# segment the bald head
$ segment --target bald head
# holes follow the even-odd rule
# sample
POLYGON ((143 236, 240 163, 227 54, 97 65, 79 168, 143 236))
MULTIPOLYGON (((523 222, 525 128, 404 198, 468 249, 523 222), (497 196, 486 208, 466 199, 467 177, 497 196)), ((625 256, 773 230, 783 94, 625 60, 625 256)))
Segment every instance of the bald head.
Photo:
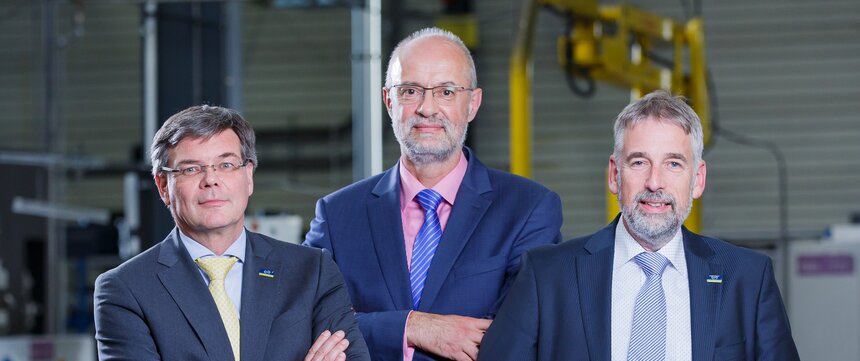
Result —
POLYGON ((437 28, 426 28, 415 32, 400 42, 393 50, 386 73, 385 85, 386 89, 401 83, 400 74, 405 63, 412 59, 430 54, 444 54, 457 59, 450 59, 459 64, 459 69, 454 69, 455 72, 460 72, 457 77, 462 76, 467 82, 466 86, 473 88, 477 87, 477 77, 474 62, 468 49, 462 41, 455 35, 448 31, 437 28))

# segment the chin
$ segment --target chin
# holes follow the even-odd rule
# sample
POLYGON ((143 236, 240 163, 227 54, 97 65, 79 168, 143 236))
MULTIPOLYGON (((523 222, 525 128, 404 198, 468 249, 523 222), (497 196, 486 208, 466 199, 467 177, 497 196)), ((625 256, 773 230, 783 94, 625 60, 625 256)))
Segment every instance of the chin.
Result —
POLYGON ((212 230, 217 229, 222 229, 227 228, 237 223, 235 220, 231 220, 226 217, 222 217, 214 217, 208 218, 203 221, 201 225, 203 228, 212 230))

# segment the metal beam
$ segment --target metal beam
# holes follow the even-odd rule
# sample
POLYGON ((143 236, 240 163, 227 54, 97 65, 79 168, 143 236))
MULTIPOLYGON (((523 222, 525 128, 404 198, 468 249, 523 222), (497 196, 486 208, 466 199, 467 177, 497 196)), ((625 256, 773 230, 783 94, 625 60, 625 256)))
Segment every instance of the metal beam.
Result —
POLYGON ((351 19, 352 23, 352 98, 353 120, 353 180, 359 180, 381 172, 382 168, 382 108, 381 29, 381 0, 366 0, 366 7, 356 7, 352 9, 351 19))
POLYGON ((518 175, 529 178, 532 176, 532 117, 531 89, 532 55, 533 39, 538 7, 538 0, 527 0, 523 2, 510 61, 510 75, 509 79, 510 85, 510 152, 511 172, 518 175))
MULTIPOLYGON (((57 50, 56 19, 56 0, 44 0, 42 4, 42 28, 44 59, 44 91, 45 95, 43 104, 44 118, 44 130, 43 135, 44 149, 45 153, 55 153, 59 151, 64 151, 62 142, 64 135, 61 120, 58 114, 58 102, 56 96, 59 79, 61 79, 59 57, 57 50)), ((65 329, 66 274, 65 267, 65 239, 61 221, 49 217, 47 227, 47 237, 46 258, 48 267, 44 270, 47 279, 45 291, 45 305, 46 309, 45 316, 46 332, 51 333, 62 333, 65 329)), ((55 165, 49 165, 48 170, 46 198, 48 202, 55 202, 62 198, 63 180, 59 167, 55 165)))
POLYGON ((157 74, 158 66, 157 61, 158 57, 157 18, 157 2, 153 0, 149 0, 143 6, 143 52, 142 56, 143 68, 143 125, 142 140, 144 157, 143 161, 149 165, 150 160, 150 146, 158 125, 158 119, 157 74))
POLYGON ((63 204, 19 197, 15 197, 12 202, 11 209, 14 213, 18 214, 43 217, 53 220, 92 223, 102 225, 110 225, 110 212, 106 209, 100 209, 81 207, 76 207, 63 204))
POLYGON ((225 32, 224 36, 225 76, 225 81, 226 105, 242 114, 243 112, 243 75, 242 28, 243 24, 242 19, 242 3, 235 2, 228 2, 224 4, 224 24, 225 32))

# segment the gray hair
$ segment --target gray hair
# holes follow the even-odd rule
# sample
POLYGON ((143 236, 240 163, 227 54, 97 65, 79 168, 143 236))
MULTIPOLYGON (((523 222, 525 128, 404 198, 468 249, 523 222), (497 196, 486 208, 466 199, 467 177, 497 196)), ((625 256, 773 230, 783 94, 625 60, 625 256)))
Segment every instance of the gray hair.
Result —
POLYGON ((434 27, 430 27, 416 31, 398 43, 392 52, 387 68, 385 82, 385 87, 389 88, 394 85, 392 78, 392 64, 404 47, 413 41, 429 37, 438 37, 448 41, 459 48, 467 60, 469 67, 466 74, 469 78, 470 88, 477 88, 477 83, 476 66, 469 50, 460 38, 449 31, 434 27))
POLYGON ((167 167, 168 157, 168 150, 173 148, 185 138, 196 138, 209 139, 226 130, 232 129, 240 139, 242 161, 252 161, 254 167, 258 165, 255 147, 255 134, 249 123, 235 110, 217 106, 201 105, 190 107, 171 116, 165 122, 155 135, 152 142, 150 155, 152 166, 152 172, 154 176, 162 172, 162 167, 167 167))
POLYGON ((651 117, 655 118, 663 122, 680 126, 687 134, 691 135, 691 143, 694 159, 694 170, 702 160, 703 144, 703 132, 700 119, 693 109, 686 103, 684 98, 673 96, 665 90, 657 90, 634 102, 625 107, 615 120, 614 131, 614 156, 617 161, 621 159, 624 142, 625 130, 638 124, 651 117))

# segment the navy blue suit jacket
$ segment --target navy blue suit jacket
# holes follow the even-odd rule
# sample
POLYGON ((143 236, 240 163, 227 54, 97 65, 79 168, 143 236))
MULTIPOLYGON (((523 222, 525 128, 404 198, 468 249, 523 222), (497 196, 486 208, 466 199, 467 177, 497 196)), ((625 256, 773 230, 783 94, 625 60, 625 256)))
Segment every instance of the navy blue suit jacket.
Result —
MULTIPOLYGON (((496 318, 484 338, 478 359, 495 361, 512 360, 520 361, 537 360, 611 360, 611 292, 616 222, 597 233, 557 245, 534 250, 525 255, 520 273, 496 318)), ((692 360, 773 360, 784 361, 799 360, 782 300, 774 276, 770 259, 765 255, 712 238, 701 236, 682 229, 689 281, 692 342, 692 360), (721 275, 722 283, 706 282, 710 275, 721 275)))
MULTIPOLYGON (((427 276, 419 311, 441 314, 454 314, 475 317, 493 317, 519 267, 521 254, 536 246, 560 242, 561 204, 557 194, 530 180, 486 167, 465 148, 469 164, 427 276)), ((305 244, 331 250, 335 261, 344 275, 357 315, 358 322, 374 360, 402 360, 402 347, 406 317, 412 308, 409 274, 407 267, 400 208, 400 175, 396 166, 383 173, 348 186, 319 200, 316 207, 316 216, 306 237, 305 244)), ((416 349, 414 360, 428 360, 434 358, 416 349)))
MULTIPOLYGON (((233 357, 228 337, 216 306, 198 269, 179 239, 178 231, 174 229, 164 241, 97 278, 94 298, 96 337, 100 360, 214 360, 231 361, 233 357)), ((343 280, 331 258, 324 252, 286 243, 252 232, 246 232, 247 245, 243 268, 240 322, 241 361, 280 360, 303 360, 317 336, 325 330, 346 330, 350 344, 347 354, 349 360, 370 360, 366 346, 358 329, 343 280), (273 277, 263 277, 258 274, 262 269, 271 270, 273 277)))

